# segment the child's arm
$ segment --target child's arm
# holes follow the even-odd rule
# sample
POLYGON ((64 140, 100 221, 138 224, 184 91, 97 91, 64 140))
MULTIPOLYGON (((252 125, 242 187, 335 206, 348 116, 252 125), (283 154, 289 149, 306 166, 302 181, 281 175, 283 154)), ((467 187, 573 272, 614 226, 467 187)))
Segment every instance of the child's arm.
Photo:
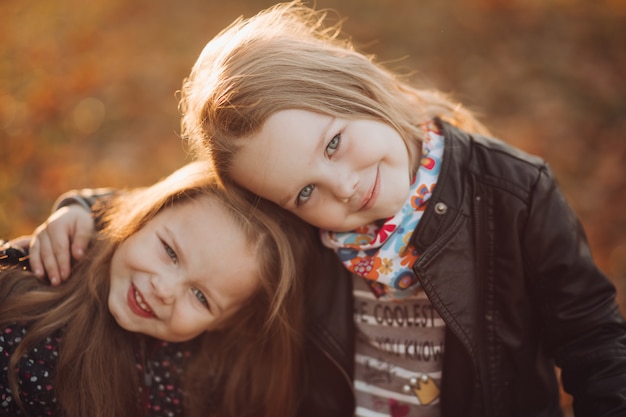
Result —
POLYGON ((113 195, 113 191, 109 189, 71 191, 62 195, 54 205, 55 210, 47 220, 36 229, 30 241, 30 268, 40 278, 47 274, 52 285, 57 285, 69 276, 72 258, 79 259, 83 256, 94 234, 96 225, 91 213, 92 208, 96 202, 106 200, 113 195))
POLYGON ((554 354, 556 364, 560 367, 564 389, 574 397, 574 411, 577 416, 621 416, 626 414, 626 323, 615 302, 615 287, 595 265, 581 224, 561 193, 549 169, 545 169, 536 184, 533 195, 525 245, 525 255, 535 267, 529 281, 545 328, 545 348, 554 354))

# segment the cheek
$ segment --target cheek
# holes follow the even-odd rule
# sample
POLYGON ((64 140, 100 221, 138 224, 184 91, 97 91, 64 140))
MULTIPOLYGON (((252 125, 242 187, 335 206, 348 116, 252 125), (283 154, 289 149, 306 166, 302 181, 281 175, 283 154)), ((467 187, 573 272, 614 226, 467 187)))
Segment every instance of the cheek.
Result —
POLYGON ((170 323, 170 329, 173 336, 180 341, 184 341, 189 340, 199 335, 210 328, 212 319, 207 318, 206 315, 202 315, 189 309, 184 309, 184 311, 178 311, 172 319, 170 323))
POLYGON ((121 253, 117 252, 113 255, 113 256, 111 260, 110 271, 111 276, 113 279, 119 275, 120 273, 124 268, 124 266, 125 262, 121 253))
POLYGON ((116 264, 119 270, 142 270, 147 268, 152 269, 158 268, 162 263, 158 257, 156 251, 148 245, 133 244, 133 245, 120 246, 116 253, 112 262, 112 269, 116 264))
POLYGON ((316 213, 308 218, 301 218, 306 222, 321 229, 336 231, 341 231, 345 229, 347 220, 348 220, 345 210, 337 207, 333 208, 329 207, 322 212, 316 213))

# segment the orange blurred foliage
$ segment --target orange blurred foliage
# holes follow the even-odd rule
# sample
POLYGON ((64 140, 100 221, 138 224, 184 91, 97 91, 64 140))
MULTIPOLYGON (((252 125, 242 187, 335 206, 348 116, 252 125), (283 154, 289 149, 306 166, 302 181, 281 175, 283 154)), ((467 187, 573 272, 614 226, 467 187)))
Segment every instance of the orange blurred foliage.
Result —
MULTIPOLYGON (((412 74, 418 84, 447 91, 481 116, 496 136, 547 160, 560 180, 564 192, 584 223, 598 264, 619 287, 621 309, 626 312, 626 122, 626 3, 619 0, 462 0, 316 0, 319 8, 331 7, 347 19, 344 26, 360 49, 375 55, 393 69, 412 74)), ((47 217, 53 200, 67 189, 100 186, 129 187, 148 184, 191 159, 180 139, 176 93, 205 42, 239 15, 249 16, 270 5, 272 1, 144 0, 129 2, 120 0, 62 1, 33 0, 26 2, 0 2, 0 40, 0 172, 0 238, 27 234, 47 217)))

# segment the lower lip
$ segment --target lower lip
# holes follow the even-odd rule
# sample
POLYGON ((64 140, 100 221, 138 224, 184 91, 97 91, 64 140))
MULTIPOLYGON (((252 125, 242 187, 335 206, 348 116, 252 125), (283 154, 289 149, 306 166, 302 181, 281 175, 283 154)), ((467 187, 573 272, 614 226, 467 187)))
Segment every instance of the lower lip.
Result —
POLYGON ((150 318, 154 317, 154 315, 144 310, 138 305, 135 295, 136 288, 131 284, 127 293, 127 302, 131 311, 137 315, 141 317, 150 318))
POLYGON ((380 189, 380 185, 379 170, 377 169, 374 186, 373 187, 372 192, 368 200, 366 201, 365 202, 361 208, 361 210, 366 210, 372 207, 373 207, 376 202, 380 189))

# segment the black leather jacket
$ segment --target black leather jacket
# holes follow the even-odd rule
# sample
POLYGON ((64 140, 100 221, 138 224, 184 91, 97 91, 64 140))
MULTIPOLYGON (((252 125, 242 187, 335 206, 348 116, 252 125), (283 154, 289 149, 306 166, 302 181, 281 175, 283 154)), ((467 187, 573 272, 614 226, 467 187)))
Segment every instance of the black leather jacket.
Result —
MULTIPOLYGON (((525 154, 494 139, 468 134, 444 123, 445 148, 441 173, 431 201, 412 238, 421 255, 413 268, 430 300, 447 325, 441 392, 442 417, 561 416, 558 387, 553 366, 561 367, 563 386, 574 398, 574 409, 577 417, 626 416, 626 326, 615 302, 615 288, 594 264, 581 226, 560 192, 550 170, 542 160, 525 154)), ((352 280, 332 251, 320 248, 320 252, 311 254, 311 276, 307 310, 308 316, 306 352, 307 372, 301 384, 305 389, 297 417, 348 417, 354 414, 353 372, 354 366, 354 336, 352 280)), ((83 204, 90 205, 97 198, 83 191, 83 204)))
MULTIPOLYGON (((560 192, 550 170, 542 160, 525 154, 494 139, 468 134, 443 123, 445 142, 442 170, 430 203, 413 236, 413 242, 421 255, 413 268, 430 300, 446 323, 447 328, 441 390, 442 417, 477 416, 562 416, 554 365, 561 368, 564 388, 573 395, 576 417, 626 416, 626 326, 615 302, 615 288, 594 264, 581 226, 560 192)), ((318 262, 318 289, 310 296, 309 363, 307 394, 299 416, 353 416, 354 398, 351 379, 354 359, 354 339, 351 279, 336 274, 344 274, 330 253, 325 262, 318 262)))

